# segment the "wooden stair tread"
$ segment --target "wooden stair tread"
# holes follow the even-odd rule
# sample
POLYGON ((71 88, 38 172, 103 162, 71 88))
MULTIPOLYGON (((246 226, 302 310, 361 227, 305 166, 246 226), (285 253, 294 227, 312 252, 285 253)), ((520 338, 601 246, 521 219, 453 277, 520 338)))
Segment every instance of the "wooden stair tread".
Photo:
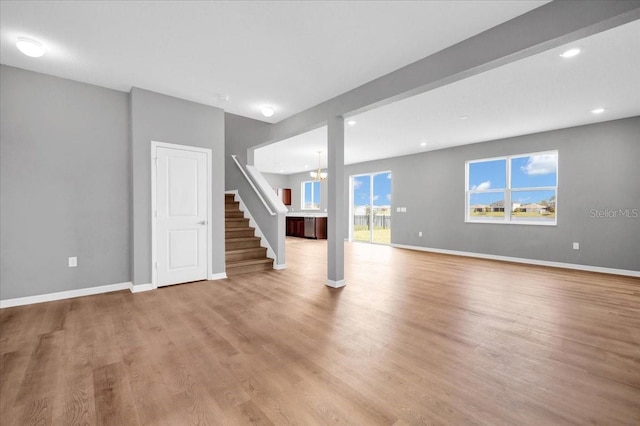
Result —
POLYGON ((226 242, 232 242, 251 241, 260 240, 260 237, 253 236, 251 237, 232 237, 226 238, 226 242))
POLYGON ((235 268, 236 267, 253 265, 262 264, 272 263, 274 259, 268 258, 263 258, 259 259, 247 259, 243 260, 233 261, 226 262, 227 267, 231 267, 235 268))
POLYGON ((266 251, 266 249, 267 248, 259 246, 261 247, 244 248, 229 250, 226 251, 227 254, 234 253, 232 254, 242 253, 259 252, 266 251))
POLYGON ((255 235, 255 227, 249 226, 250 220, 246 218, 233 194, 225 194, 225 259, 227 275, 237 275, 255 272, 262 272, 273 269, 273 264, 274 260, 266 256, 267 248, 260 246, 261 238, 255 235))

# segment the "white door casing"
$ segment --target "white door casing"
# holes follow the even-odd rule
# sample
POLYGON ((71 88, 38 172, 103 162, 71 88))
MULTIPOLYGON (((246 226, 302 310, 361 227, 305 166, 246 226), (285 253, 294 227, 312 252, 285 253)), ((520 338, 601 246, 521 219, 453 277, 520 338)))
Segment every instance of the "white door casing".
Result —
POLYGON ((210 161, 211 157, 211 150, 156 142, 152 142, 152 196, 152 227, 153 287, 207 279, 211 269, 210 207, 211 179, 210 161))

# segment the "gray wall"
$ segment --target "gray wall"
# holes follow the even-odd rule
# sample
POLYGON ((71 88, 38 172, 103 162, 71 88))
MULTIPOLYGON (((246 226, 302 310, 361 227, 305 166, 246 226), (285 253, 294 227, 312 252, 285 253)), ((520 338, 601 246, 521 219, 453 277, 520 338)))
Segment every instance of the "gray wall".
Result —
POLYGON ((288 176, 284 175, 277 174, 271 173, 262 173, 263 176, 271 186, 273 188, 289 188, 289 181, 288 176))
POLYGON ((132 281, 135 285, 151 283, 151 141, 163 142, 212 149, 212 220, 211 229, 213 240, 213 273, 223 273, 225 269, 224 256, 224 184, 225 175, 224 113, 221 109, 191 102, 133 87, 131 94, 131 117, 132 191, 133 260, 132 281))
POLYGON ((213 273, 224 273, 224 112, 219 109, 135 88, 129 94, 9 67, 2 66, 1 81, 0 159, 1 163, 0 222, 1 246, 0 295, 1 300, 132 281, 135 285, 151 283, 151 177, 150 144, 152 140, 212 149, 212 202, 213 273), (71 256, 78 256, 78 268, 68 268, 66 259, 71 256))
POLYGON ((130 281, 129 217, 131 208, 129 194, 128 98, 125 93, 1 65, 0 70, 0 295, 1 300, 125 282, 130 281), (69 256, 78 256, 78 268, 68 268, 69 256))
MULTIPOLYGON (((594 218, 590 210, 640 209, 640 170, 637 163, 640 158, 640 116, 626 119, 470 145, 413 155, 346 166, 345 188, 350 175, 387 170, 392 171, 392 243, 416 246, 631 270, 640 270, 640 218, 594 218), (558 226, 544 226, 464 223, 465 161, 507 155, 529 153, 555 149, 559 150, 558 226), (572 242, 580 242, 580 251, 572 250, 572 242), (407 213, 396 213, 396 207, 407 207, 407 213), (418 231, 423 231, 423 236, 418 238, 418 231)), ((344 202, 348 207, 348 192, 344 202)), ((348 223, 348 210, 345 214, 348 223)))

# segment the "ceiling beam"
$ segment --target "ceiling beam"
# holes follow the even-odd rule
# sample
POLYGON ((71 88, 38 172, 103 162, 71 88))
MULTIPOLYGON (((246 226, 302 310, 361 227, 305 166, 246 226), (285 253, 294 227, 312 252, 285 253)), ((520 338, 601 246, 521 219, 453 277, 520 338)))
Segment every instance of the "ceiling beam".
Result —
POLYGON ((274 124, 270 128, 269 139, 258 143, 263 145, 294 136, 324 125, 330 117, 354 115, 389 103, 431 90, 530 56, 618 26, 629 22, 640 19, 640 1, 635 0, 619 1, 575 1, 553 1, 450 47, 406 66, 274 124))

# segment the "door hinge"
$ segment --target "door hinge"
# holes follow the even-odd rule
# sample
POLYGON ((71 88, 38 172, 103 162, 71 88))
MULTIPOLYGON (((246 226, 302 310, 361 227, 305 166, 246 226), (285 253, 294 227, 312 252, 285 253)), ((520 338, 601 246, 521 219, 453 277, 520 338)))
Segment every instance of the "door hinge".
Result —
POLYGON ((158 269, 158 262, 155 262, 155 269, 158 269))

